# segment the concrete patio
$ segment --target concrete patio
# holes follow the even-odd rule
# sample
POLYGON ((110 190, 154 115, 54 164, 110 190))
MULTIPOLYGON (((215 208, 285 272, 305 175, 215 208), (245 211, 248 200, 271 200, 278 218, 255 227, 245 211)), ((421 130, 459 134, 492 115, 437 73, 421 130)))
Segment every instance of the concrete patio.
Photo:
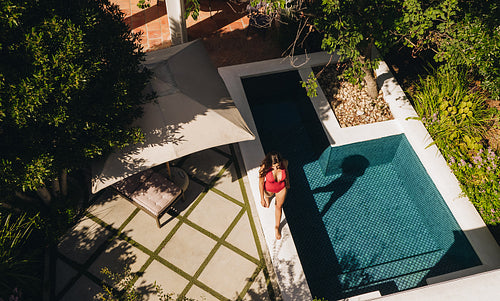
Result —
POLYGON ((101 194, 90 207, 84 219, 63 237, 58 245, 56 269, 56 300, 90 300, 100 291, 104 277, 99 271, 106 266, 113 272, 122 273, 126 267, 138 275, 135 286, 145 300, 158 300, 154 286, 155 282, 161 286, 165 293, 173 293, 175 297, 185 297, 197 300, 273 300, 280 294, 273 285, 272 271, 268 270, 266 263, 268 256, 258 220, 255 215, 255 203, 247 192, 248 182, 236 145, 229 145, 198 152, 171 163, 182 168, 189 174, 190 183, 186 193, 186 200, 177 202, 173 210, 161 218, 162 226, 159 230, 153 218, 110 189, 101 194))
MULTIPOLYGON (((189 174, 190 180, 185 202, 179 201, 174 207, 176 212, 169 211, 161 219, 163 226, 159 230, 153 218, 110 189, 101 194, 92 204, 85 217, 60 240, 56 256, 56 279, 55 290, 56 300, 91 300, 100 291, 104 277, 99 271, 105 267, 116 273, 121 273, 127 268, 138 275, 135 285, 145 300, 158 300, 154 286, 155 280, 166 293, 172 293, 176 297, 184 297, 202 300, 280 300, 280 295, 270 263, 265 264, 269 257, 263 238, 253 199, 247 192, 249 185, 237 145, 228 145, 207 150, 184 157, 170 164, 182 168, 189 174)), ((201 39, 216 67, 278 57, 280 53, 269 35, 265 38, 253 31, 248 31, 248 18, 244 12, 245 4, 232 3, 217 0, 209 2, 204 0, 201 4, 200 16, 196 21, 189 17, 187 21, 189 40, 201 39)), ((137 0, 111 0, 125 13, 125 21, 134 32, 142 32, 141 43, 146 52, 170 46, 170 34, 164 1, 153 1, 150 8, 142 10, 137 7, 137 0)))

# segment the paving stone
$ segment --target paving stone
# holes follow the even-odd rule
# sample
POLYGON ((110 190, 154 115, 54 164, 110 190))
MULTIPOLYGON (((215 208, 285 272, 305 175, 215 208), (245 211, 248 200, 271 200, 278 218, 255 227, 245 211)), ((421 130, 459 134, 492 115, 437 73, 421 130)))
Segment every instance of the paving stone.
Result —
POLYGON ((251 262, 229 249, 223 246, 221 246, 198 278, 198 280, 216 291, 230 300, 236 299, 241 292, 243 290, 249 279, 257 267, 257 265, 251 262))
POLYGON ((83 264, 97 249, 110 236, 111 232, 88 218, 84 218, 69 231, 65 235, 58 244, 58 251, 67 257, 81 264, 83 264))
POLYGON ((118 194, 112 194, 110 193, 100 198, 89 208, 89 212, 103 221, 117 229, 122 225, 124 221, 128 218, 137 207, 130 202, 122 196, 118 194))
POLYGON ((190 155, 186 161, 182 164, 182 168, 191 175, 204 182, 205 183, 209 183, 220 171, 225 164, 229 159, 215 151, 209 149, 207 150, 201 151, 190 155))
POLYGON ((97 284, 92 281, 85 276, 81 276, 77 281, 71 288, 60 300, 61 301, 89 300, 94 300, 94 298, 98 293, 102 292, 102 288, 97 284))
POLYGON ((147 296, 146 300, 153 301, 159 299, 153 286, 155 282, 159 285, 165 294, 170 294, 179 295, 184 289, 189 281, 180 275, 159 262, 154 260, 147 268, 142 276, 138 280, 135 285, 137 289, 142 295, 147 296))
POLYGON ((57 295, 67 284, 69 280, 76 276, 77 272, 77 271, 59 259, 57 259, 56 264, 56 273, 55 290, 57 295))
POLYGON ((167 236, 174 227, 179 221, 178 219, 172 219, 160 228, 158 228, 155 221, 153 217, 141 210, 127 225, 123 230, 125 235, 126 235, 147 248, 153 253, 160 244, 167 236))
POLYGON ((263 272, 264 271, 260 271, 258 275, 242 300, 245 301, 259 301, 270 300, 270 297, 267 288, 266 282, 266 278, 263 272))
POLYGON ((246 212, 240 219, 229 235, 226 239, 226 241, 237 247, 248 254, 252 256, 258 260, 259 256, 252 230, 249 219, 246 212))
POLYGON ((118 240, 114 240, 107 248, 88 269, 92 274, 101 279, 107 278, 101 274, 101 269, 107 267, 112 273, 123 273, 128 267, 132 273, 139 271, 150 256, 125 241, 118 240))
POLYGON ((194 275, 195 273, 211 251, 217 242, 197 230, 183 223, 173 236, 167 243, 164 248, 160 251, 159 256, 163 258, 190 275, 194 275))
POLYGON ((241 191, 236 171, 234 164, 230 164, 232 165, 225 171, 220 179, 216 181, 214 187, 219 190, 241 202, 244 203, 243 195, 241 191))
MULTIPOLYGON (((186 192, 185 193, 185 201, 180 200, 174 204, 173 208, 180 216, 184 215, 187 211, 193 204, 198 198, 202 192, 203 192, 204 188, 203 186, 193 181, 190 181, 189 186, 186 192)), ((162 218, 162 222, 163 220, 165 218, 162 218)), ((168 215, 169 213, 165 214, 168 215)))
POLYGON ((196 300, 211 301, 216 301, 220 300, 206 291, 195 285, 193 285, 186 295, 186 297, 192 299, 196 300))
POLYGON ((242 207, 217 194, 212 191, 209 191, 188 217, 188 219, 198 225, 219 237, 226 231, 237 215, 242 209, 242 207))

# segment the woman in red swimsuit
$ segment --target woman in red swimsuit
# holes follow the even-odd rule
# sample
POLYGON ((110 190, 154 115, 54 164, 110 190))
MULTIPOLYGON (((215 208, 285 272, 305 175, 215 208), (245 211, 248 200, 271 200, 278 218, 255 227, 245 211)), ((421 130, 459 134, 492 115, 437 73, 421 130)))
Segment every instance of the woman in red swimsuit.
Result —
POLYGON ((262 162, 259 172, 259 184, 262 206, 268 208, 269 206, 271 197, 275 196, 276 201, 275 212, 275 233, 276 239, 281 239, 280 224, 283 205, 286 197, 287 191, 290 187, 288 171, 288 161, 282 158, 280 154, 276 152, 269 152, 262 162))

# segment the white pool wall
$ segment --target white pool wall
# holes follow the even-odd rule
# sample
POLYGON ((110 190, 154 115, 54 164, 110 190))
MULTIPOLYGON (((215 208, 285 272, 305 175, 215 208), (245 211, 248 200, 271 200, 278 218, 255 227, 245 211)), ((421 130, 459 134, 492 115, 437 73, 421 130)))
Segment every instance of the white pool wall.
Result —
MULTIPOLYGON (((418 116, 385 62, 381 62, 376 72, 378 82, 395 120, 344 128, 341 128, 323 92, 318 88, 318 96, 310 99, 321 121, 331 145, 337 146, 404 133, 462 229, 481 261, 483 265, 428 279, 428 286, 377 298, 377 294, 369 294, 364 299, 411 300, 415 297, 428 301, 429 294, 437 294, 435 300, 452 294, 453 286, 448 281, 500 268, 500 249, 478 213, 467 197, 463 196, 458 182, 436 146, 429 146, 432 140, 424 126, 419 120, 409 119, 418 116)), ((283 222, 287 217, 283 214, 282 240, 276 240, 274 236, 274 208, 263 208, 260 204, 260 196, 258 184, 258 169, 264 153, 246 96, 242 85, 241 78, 294 70, 297 70, 304 81, 312 71, 311 67, 337 62, 338 57, 322 52, 303 55, 293 58, 277 59, 219 68, 219 72, 225 83, 234 102, 250 128, 256 136, 256 140, 239 143, 249 180, 251 195, 256 203, 257 213, 260 219, 267 245, 278 280, 283 300, 311 300, 312 297, 288 225, 283 222)), ((482 297, 497 296, 497 286, 481 287, 482 297)), ((472 276, 459 280, 474 286, 482 284, 472 276)))

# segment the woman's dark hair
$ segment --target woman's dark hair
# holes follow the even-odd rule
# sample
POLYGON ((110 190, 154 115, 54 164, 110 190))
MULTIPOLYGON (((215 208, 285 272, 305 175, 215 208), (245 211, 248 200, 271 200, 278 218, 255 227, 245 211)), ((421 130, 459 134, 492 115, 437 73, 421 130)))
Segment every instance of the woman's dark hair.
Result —
POLYGON ((282 158, 281 154, 275 151, 270 151, 272 152, 267 153, 261 164, 261 167, 263 164, 264 168, 261 169, 259 173, 259 177, 264 177, 266 174, 271 168, 273 164, 282 162, 282 158))

